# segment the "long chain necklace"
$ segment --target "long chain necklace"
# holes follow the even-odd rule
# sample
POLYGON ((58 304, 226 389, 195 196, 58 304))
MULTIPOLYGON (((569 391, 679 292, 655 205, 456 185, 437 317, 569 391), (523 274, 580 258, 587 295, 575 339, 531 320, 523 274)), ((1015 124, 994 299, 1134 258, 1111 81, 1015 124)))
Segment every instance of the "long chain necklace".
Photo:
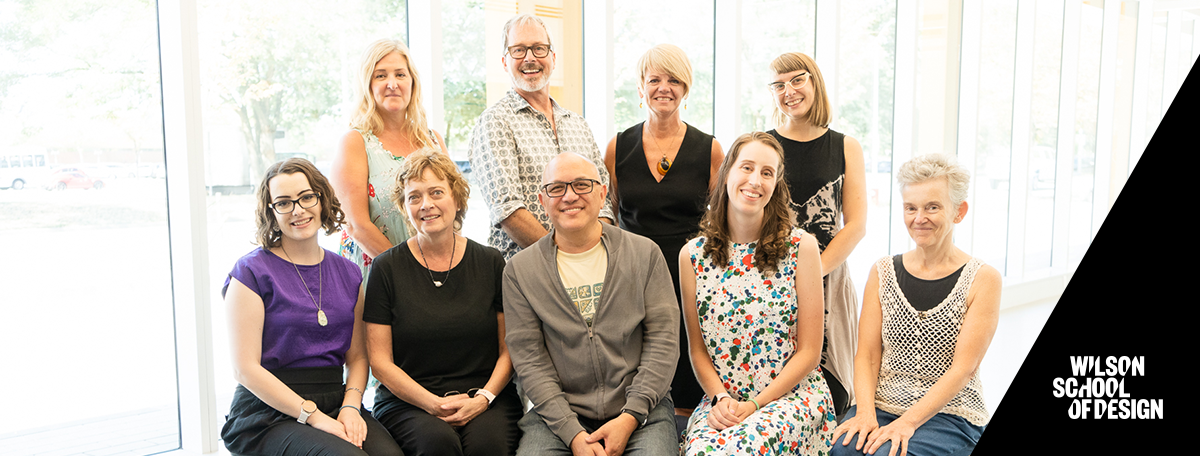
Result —
MULTIPOLYGON (((647 123, 646 128, 647 132, 654 144, 659 150, 663 151, 662 157, 657 165, 657 170, 659 174, 665 177, 665 175, 670 169, 672 165, 671 161, 667 159, 667 155, 668 149, 663 149, 659 144, 651 129, 647 123)), ((674 137, 674 131, 670 136, 670 137, 674 137)), ((683 142, 681 138, 680 143, 683 142)), ((677 127, 676 131, 678 131, 677 127)), ((676 149, 678 149, 677 145, 676 149)))
POLYGON ((439 288, 443 286, 448 279, 453 262, 454 253, 456 246, 456 236, 452 234, 452 248, 445 278, 441 281, 435 280, 431 270, 429 267, 429 263, 424 254, 421 246, 419 236, 417 239, 418 248, 425 266, 435 287, 439 288))
POLYGON ((321 261, 318 262, 319 276, 319 298, 314 298, 306 282, 297 267, 281 244, 280 247, 289 261, 293 265, 294 269, 301 280, 305 290, 308 294, 317 308, 317 321, 322 326, 326 326, 328 322, 326 315, 322 310, 323 296, 323 263, 324 251, 322 251, 321 261))

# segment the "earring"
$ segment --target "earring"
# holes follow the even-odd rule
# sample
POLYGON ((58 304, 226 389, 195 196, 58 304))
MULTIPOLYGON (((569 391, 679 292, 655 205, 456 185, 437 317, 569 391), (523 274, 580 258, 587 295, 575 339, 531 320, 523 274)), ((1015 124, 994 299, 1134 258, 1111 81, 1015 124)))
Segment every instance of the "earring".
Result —
POLYGON ((644 105, 640 100, 639 105, 639 109, 644 108, 644 105))

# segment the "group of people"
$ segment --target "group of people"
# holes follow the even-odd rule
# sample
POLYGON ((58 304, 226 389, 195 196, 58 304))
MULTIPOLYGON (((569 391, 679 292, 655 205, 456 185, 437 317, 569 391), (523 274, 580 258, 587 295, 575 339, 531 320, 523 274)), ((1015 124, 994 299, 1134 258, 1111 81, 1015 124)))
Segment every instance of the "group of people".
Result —
POLYGON ((906 224, 916 248, 873 265, 860 308, 845 260, 865 234, 865 175, 862 149, 854 139, 829 129, 831 109, 816 62, 804 54, 787 53, 772 61, 777 130, 740 135, 725 152, 717 140, 680 119, 693 79, 687 55, 673 45, 656 45, 641 58, 638 91, 648 119, 616 135, 602 154, 585 120, 555 103, 547 86, 557 58, 545 26, 536 16, 520 15, 504 24, 504 61, 514 88, 482 113, 471 136, 469 160, 488 205, 491 228, 487 246, 460 235, 471 188, 424 117, 419 78, 403 43, 380 39, 365 52, 356 86, 359 104, 327 178, 304 159, 288 159, 269 167, 258 189, 257 248, 236 262, 224 285, 238 387, 221 437, 234 455, 512 455, 957 454, 971 451, 988 421, 977 370, 997 325, 1001 275, 953 245, 953 228, 967 213, 965 170, 941 154, 915 158, 898 171, 906 224), (341 229, 340 255, 319 247, 317 234, 341 229), (371 412, 362 406, 370 371, 378 381, 371 412))

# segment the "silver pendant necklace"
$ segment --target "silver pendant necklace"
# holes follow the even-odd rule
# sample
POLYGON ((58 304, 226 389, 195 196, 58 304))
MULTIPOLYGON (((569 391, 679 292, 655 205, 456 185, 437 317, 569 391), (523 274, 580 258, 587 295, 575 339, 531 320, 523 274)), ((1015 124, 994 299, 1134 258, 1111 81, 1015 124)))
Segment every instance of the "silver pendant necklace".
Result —
POLYGON ((302 275, 300 273, 297 267, 281 244, 280 247, 289 261, 293 265, 294 269, 301 280, 305 290, 308 294, 317 308, 317 320, 320 326, 326 326, 328 322, 326 315, 322 310, 323 296, 323 263, 324 251, 322 251, 321 261, 318 262, 319 276, 319 298, 314 298, 302 275))
POLYGON ((456 245, 456 236, 452 235, 452 249, 450 254, 450 258, 446 273, 446 277, 441 281, 435 280, 431 270, 429 267, 429 263, 424 254, 420 243, 419 236, 417 239, 418 248, 421 255, 424 266, 427 270, 434 285, 438 288, 442 287, 448 279, 453 262, 453 258, 456 245))

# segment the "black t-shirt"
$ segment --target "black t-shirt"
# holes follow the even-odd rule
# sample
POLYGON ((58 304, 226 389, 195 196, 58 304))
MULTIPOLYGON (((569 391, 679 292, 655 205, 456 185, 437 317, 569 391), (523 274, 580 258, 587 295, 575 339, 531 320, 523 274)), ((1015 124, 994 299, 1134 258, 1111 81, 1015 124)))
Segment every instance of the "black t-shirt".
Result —
POLYGON ((939 279, 927 280, 912 276, 904 267, 901 253, 893 257, 894 268, 898 285, 910 305, 916 310, 921 312, 928 311, 944 301, 953 290, 964 268, 965 264, 950 275, 939 279))
MULTIPOLYGON (((467 392, 470 388, 483 387, 491 376, 499 356, 497 312, 503 312, 501 281, 505 262, 500 251, 468 240, 462 261, 452 269, 447 278, 444 271, 433 271, 434 277, 445 278, 443 287, 435 287, 426 268, 414 256, 406 241, 379 255, 372 263, 366 290, 363 318, 364 322, 388 325, 392 327, 392 349, 395 364, 427 390, 439 396, 449 391, 467 392)), ((395 397, 381 385, 375 402, 391 400, 395 397)))

